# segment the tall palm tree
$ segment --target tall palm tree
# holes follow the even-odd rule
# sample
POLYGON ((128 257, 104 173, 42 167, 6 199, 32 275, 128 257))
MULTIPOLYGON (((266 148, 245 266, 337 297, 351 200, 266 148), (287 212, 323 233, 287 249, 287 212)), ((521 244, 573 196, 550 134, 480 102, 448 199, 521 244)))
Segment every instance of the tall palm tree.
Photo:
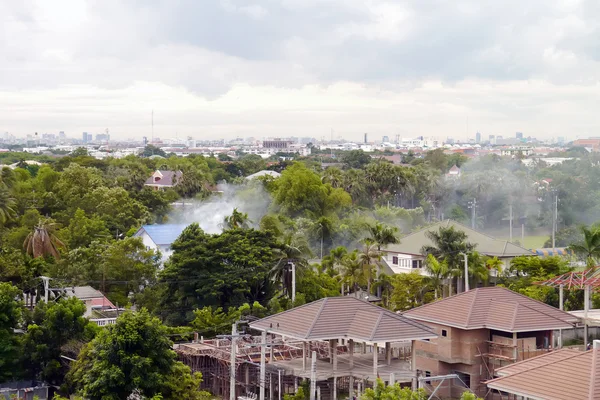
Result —
POLYGON ((569 248, 575 252, 575 253, 585 257, 587 264, 589 268, 594 268, 596 263, 596 259, 600 256, 600 229, 593 229, 582 227, 581 229, 584 236, 583 241, 576 243, 571 244, 569 248))
POLYGON ((436 301, 439 297, 439 293, 443 298, 444 289, 443 291, 444 283, 449 276, 449 269, 446 260, 440 261, 433 256, 433 254, 428 254, 424 266, 425 271, 429 274, 427 279, 429 284, 434 290, 434 294, 436 301))
POLYGON ((274 281, 281 283, 283 294, 291 298, 292 286, 292 274, 291 263, 294 263, 297 277, 302 275, 303 271, 309 268, 308 258, 312 255, 305 235, 300 232, 289 233, 284 237, 279 250, 279 259, 275 265, 271 270, 271 276, 274 281))
POLYGON ((53 256, 56 260, 60 258, 59 248, 64 248, 66 247, 63 242, 58 239, 54 234, 56 228, 56 224, 47 219, 41 219, 35 227, 33 231, 27 236, 24 242, 24 250, 34 258, 40 257, 53 256))
POLYGON ((344 258, 348 253, 346 247, 342 246, 338 246, 330 251, 329 257, 331 264, 331 266, 333 270, 338 272, 338 274, 340 270, 342 265, 342 261, 344 258))
POLYGON ((7 187, 0 181, 0 223, 3 224, 10 219, 15 215, 15 211, 16 203, 15 199, 11 197, 11 195, 7 187))
POLYGON ((342 268, 342 280, 346 283, 356 291, 365 280, 364 277, 364 273, 363 264, 360 258, 357 249, 351 253, 347 254, 342 260, 341 264, 342 268))
POLYGON ((371 238, 367 238, 362 240, 364 247, 359 253, 359 258, 362 263, 363 267, 366 272, 367 280, 367 291, 370 295, 371 291, 371 287, 373 279, 373 264, 377 262, 381 259, 381 253, 377 248, 377 244, 371 238))
POLYGON ((426 236, 430 239, 433 245, 427 245, 422 247, 421 252, 424 255, 432 254, 439 262, 445 260, 448 266, 450 275, 451 275, 449 293, 452 294, 452 286, 451 281, 456 280, 462 275, 463 263, 463 254, 473 251, 475 245, 467 242, 467 236, 465 232, 456 229, 452 226, 447 227, 440 227, 438 231, 430 231, 426 232, 426 236))
POLYGON ((252 221, 249 220, 247 213, 240 212, 235 207, 231 215, 224 218, 223 227, 225 229, 248 229, 250 225, 249 225, 252 221))
POLYGON ((344 176, 342 171, 338 168, 334 167, 327 167, 322 174, 322 179, 323 183, 328 183, 334 188, 338 188, 343 187, 344 180, 344 176))
MULTIPOLYGON (((372 240, 376 243, 378 252, 381 254, 381 247, 386 246, 390 244, 396 244, 400 242, 398 235, 398 228, 393 226, 389 226, 377 221, 376 223, 368 226, 368 231, 372 240)), ((380 278, 380 268, 378 264, 377 266, 376 280, 380 278)), ((381 296, 382 287, 378 285, 378 295, 381 296)))

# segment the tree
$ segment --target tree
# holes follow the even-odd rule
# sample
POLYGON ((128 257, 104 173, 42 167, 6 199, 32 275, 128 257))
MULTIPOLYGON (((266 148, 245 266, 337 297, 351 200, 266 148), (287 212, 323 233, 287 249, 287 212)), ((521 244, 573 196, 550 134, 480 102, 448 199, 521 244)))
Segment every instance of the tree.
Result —
POLYGON ((427 278, 416 271, 408 273, 397 274, 393 276, 392 281, 393 289, 390 301, 390 308, 395 311, 405 311, 421 305, 425 303, 425 292, 427 289, 425 283, 426 279, 427 278))
POLYGON ((77 209, 66 230, 63 234, 63 238, 65 234, 68 238, 69 247, 75 249, 75 248, 89 246, 92 241, 97 240, 105 240, 111 237, 111 235, 103 219, 96 215, 88 218, 83 210, 77 209))
MULTIPOLYGON (((433 245, 422 246, 421 253, 425 255, 431 254, 439 261, 445 260, 448 266, 450 274, 457 279, 463 274, 463 254, 471 252, 476 246, 467 242, 467 236, 465 232, 456 229, 452 226, 448 227, 440 227, 438 231, 430 231, 426 232, 426 236, 431 240, 433 245)), ((452 290, 450 287, 449 293, 451 296, 452 290)))
POLYGON ((206 306, 229 308, 256 301, 266 305, 274 293, 270 272, 277 259, 277 243, 270 233, 248 229, 231 229, 215 235, 206 235, 197 224, 190 224, 172 245, 173 253, 160 276, 159 280, 164 286, 164 291, 161 296, 162 309, 169 323, 184 323, 192 319, 192 310, 206 306))
POLYGON ((11 195, 7 187, 0 180, 0 224, 3 224, 13 217, 15 214, 16 201, 11 195))
POLYGON ((413 391, 408 388, 402 388, 398 383, 386 386, 380 378, 378 378, 374 388, 367 388, 361 398, 361 400, 426 400, 428 396, 425 390, 421 388, 416 391, 413 391))
POLYGON ((600 229, 593 229, 582 227, 581 230, 583 234, 583 240, 577 243, 573 243, 568 247, 573 251, 583 257, 585 257, 588 267, 595 267, 597 259, 600 255, 600 229))
POLYGON ((76 298, 69 298, 50 303, 38 303, 30 320, 27 321, 27 328, 23 340, 23 346, 28 350, 22 354, 27 377, 31 379, 42 379, 54 384, 62 383, 66 371, 61 361, 62 347, 72 342, 87 342, 96 334, 97 326, 93 323, 88 321, 84 316, 86 309, 85 304, 76 298))
POLYGON ((0 383, 12 380, 18 376, 18 359, 21 351, 17 337, 14 330, 17 329, 21 320, 22 304, 16 300, 21 293, 19 289, 9 283, 0 283, 0 383))
POLYGON ((373 278, 373 263, 379 261, 381 257, 381 252, 377 250, 377 244, 371 238, 363 239, 363 247, 358 256, 363 265, 366 272, 367 277, 367 292, 371 295, 371 286, 373 278))
POLYGON ((308 258, 312 255, 304 234, 295 232, 291 232, 285 236, 278 252, 279 259, 271 271, 273 281, 280 282, 283 290, 283 294, 291 298, 292 284, 292 276, 291 263, 294 263, 296 275, 298 277, 302 276, 303 272, 309 267, 308 258))
POLYGON ((371 162, 372 158, 362 150, 352 150, 345 153, 342 157, 342 162, 349 168, 353 168, 360 169, 371 162))
POLYGON ((154 155, 160 156, 166 158, 166 153, 162 149, 151 144, 147 144, 144 149, 142 153, 140 155, 143 157, 150 157, 154 155))
POLYGON ((232 324, 243 317, 252 316, 259 318, 266 316, 266 308, 256 301, 251 306, 247 303, 237 308, 231 307, 226 313, 221 306, 216 308, 208 306, 198 309, 194 311, 194 319, 190 324, 195 331, 209 337, 213 337, 219 334, 229 332, 232 324))
POLYGON ((56 227, 55 223, 48 219, 41 219, 38 224, 25 240, 23 246, 26 252, 35 258, 52 256, 56 259, 60 258, 59 248, 65 248, 64 243, 57 238, 54 234, 56 227))
POLYGON ((360 286, 366 283, 366 281, 363 267, 363 263, 359 255, 358 250, 355 250, 344 257, 341 262, 342 268, 342 275, 343 281, 347 283, 354 291, 358 290, 360 286))
POLYGON ((207 395, 199 391, 201 375, 191 373, 189 368, 176 360, 176 354, 172 349, 172 343, 168 338, 166 329, 157 318, 151 317, 147 310, 143 309, 137 313, 127 312, 118 318, 116 324, 106 327, 98 335, 81 353, 70 374, 70 380, 76 392, 91 400, 125 400, 133 394, 139 394, 147 399, 160 394, 162 398, 197 399, 200 394, 207 395))
POLYGON ((251 222, 248 217, 247 213, 240 212, 237 208, 234 208, 232 214, 224 218, 223 227, 225 230, 230 229, 248 229, 251 222))
POLYGON ((449 276, 449 271, 447 263, 445 259, 440 261, 433 256, 433 254, 428 254, 424 264, 424 268, 428 275, 427 279, 430 286, 433 288, 436 301, 441 293, 442 298, 443 296, 443 286, 444 282, 449 276))

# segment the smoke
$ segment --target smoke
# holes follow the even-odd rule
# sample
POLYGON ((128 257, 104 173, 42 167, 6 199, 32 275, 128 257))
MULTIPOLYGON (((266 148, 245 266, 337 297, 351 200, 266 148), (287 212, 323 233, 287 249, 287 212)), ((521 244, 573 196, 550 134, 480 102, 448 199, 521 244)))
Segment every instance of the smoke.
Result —
POLYGON ((248 214, 251 226, 257 228, 262 217, 266 214, 271 203, 271 197, 265 190, 261 182, 253 181, 242 185, 236 185, 224 183, 218 185, 218 189, 221 193, 216 194, 203 201, 195 200, 185 200, 185 205, 177 204, 169 215, 169 222, 184 224, 198 223, 205 232, 213 234, 222 232, 222 227, 225 217, 231 215, 235 207, 239 211, 248 214))

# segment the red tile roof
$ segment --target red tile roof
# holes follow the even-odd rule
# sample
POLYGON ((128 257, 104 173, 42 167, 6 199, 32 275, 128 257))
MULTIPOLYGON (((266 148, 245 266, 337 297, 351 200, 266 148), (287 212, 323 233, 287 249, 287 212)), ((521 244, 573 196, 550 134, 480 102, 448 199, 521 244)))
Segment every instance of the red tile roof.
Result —
POLYGON ((324 340, 342 338, 371 342, 402 341, 434 338, 438 336, 428 327, 416 321, 407 318, 380 307, 352 297, 338 297, 326 298, 250 323, 251 328, 259 330, 267 330, 272 333, 304 340, 324 340))
POLYGON ((492 329, 508 332, 535 331, 572 328, 578 319, 570 314, 538 301, 501 287, 485 287, 475 289, 407 311, 403 315, 409 318, 424 322, 428 322, 465 329, 479 329, 483 328, 492 329))

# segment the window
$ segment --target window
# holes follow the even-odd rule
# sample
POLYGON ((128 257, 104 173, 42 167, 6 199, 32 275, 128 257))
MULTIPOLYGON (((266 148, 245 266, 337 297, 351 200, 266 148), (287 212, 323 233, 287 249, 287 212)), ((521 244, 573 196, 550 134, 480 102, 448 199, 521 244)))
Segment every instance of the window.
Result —
POLYGON ((412 268, 421 268, 421 260, 412 260, 412 268))
POLYGON ((398 258, 397 256, 393 256, 392 258, 392 262, 394 265, 398 265, 398 258))
POLYGON ((425 371, 425 377, 431 377, 431 371, 425 371))
POLYGON ((441 333, 442 337, 447 337, 447 330, 443 329, 442 328, 441 333))
POLYGON ((457 377, 467 386, 465 387, 471 388, 471 378, 470 374, 468 374, 458 371, 454 371, 455 374, 459 376, 457 377))

